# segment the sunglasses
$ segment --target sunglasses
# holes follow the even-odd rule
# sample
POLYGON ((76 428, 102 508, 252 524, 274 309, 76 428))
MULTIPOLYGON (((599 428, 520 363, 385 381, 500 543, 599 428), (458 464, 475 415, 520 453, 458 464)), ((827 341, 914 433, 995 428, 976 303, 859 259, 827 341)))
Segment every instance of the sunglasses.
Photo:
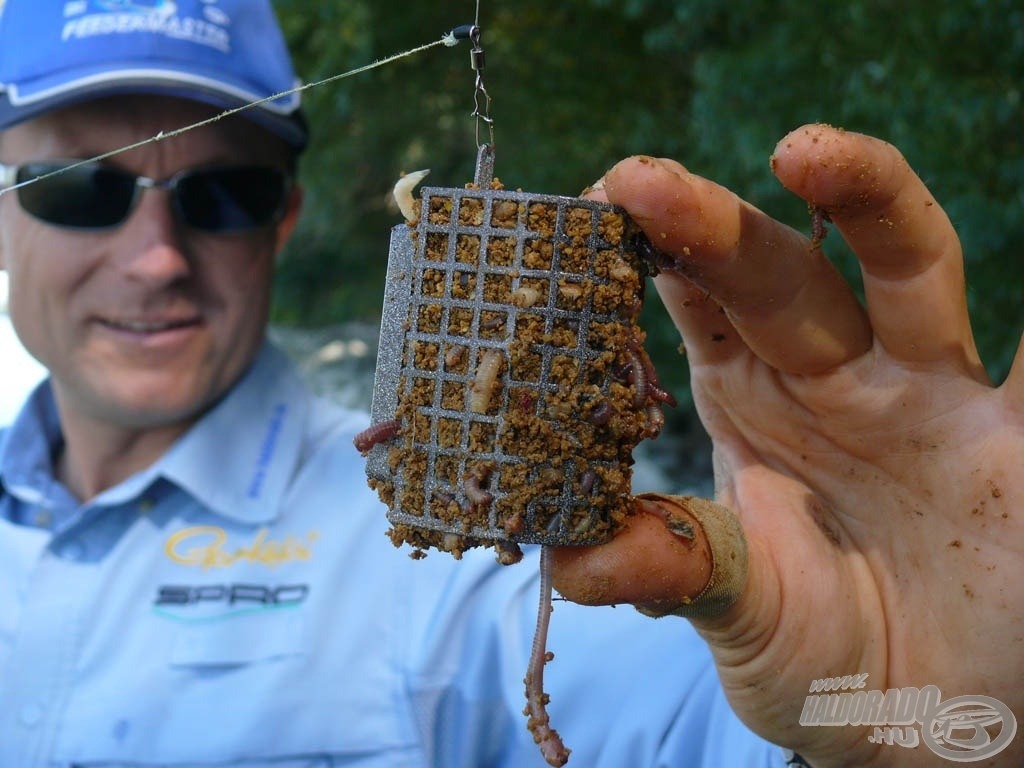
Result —
POLYGON ((74 160, 33 162, 18 166, 0 165, 0 195, 9 187, 25 184, 15 190, 23 211, 44 222, 60 227, 85 230, 99 230, 116 227, 128 219, 144 189, 157 188, 166 190, 170 195, 173 209, 180 220, 193 229, 210 233, 234 233, 255 229, 278 220, 284 211, 291 182, 289 175, 275 168, 256 165, 223 166, 184 170, 164 180, 156 180, 93 162, 78 164, 74 160))

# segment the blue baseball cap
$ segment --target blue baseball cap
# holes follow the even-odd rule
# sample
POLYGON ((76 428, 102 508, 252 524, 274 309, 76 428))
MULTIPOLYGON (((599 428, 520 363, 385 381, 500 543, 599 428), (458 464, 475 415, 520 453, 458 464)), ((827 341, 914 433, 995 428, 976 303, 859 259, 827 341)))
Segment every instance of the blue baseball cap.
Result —
MULTIPOLYGON (((56 109, 100 97, 121 94, 162 94, 200 101, 222 109, 231 109, 295 88, 298 83, 284 39, 269 0, 0 0, 0 130, 56 109)), ((308 127, 300 109, 300 94, 293 93, 240 112, 300 150, 308 142, 308 127)))

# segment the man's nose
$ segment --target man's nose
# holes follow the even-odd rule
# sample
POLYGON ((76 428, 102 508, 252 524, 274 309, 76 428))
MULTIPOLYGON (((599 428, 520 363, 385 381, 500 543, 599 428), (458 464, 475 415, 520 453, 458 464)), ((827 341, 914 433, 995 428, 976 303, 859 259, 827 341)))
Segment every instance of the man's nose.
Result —
POLYGON ((186 252, 182 225, 173 211, 169 191, 157 188, 139 189, 140 200, 117 234, 124 247, 123 262, 124 269, 135 278, 156 284, 175 281, 188 275, 191 271, 191 265, 186 252))

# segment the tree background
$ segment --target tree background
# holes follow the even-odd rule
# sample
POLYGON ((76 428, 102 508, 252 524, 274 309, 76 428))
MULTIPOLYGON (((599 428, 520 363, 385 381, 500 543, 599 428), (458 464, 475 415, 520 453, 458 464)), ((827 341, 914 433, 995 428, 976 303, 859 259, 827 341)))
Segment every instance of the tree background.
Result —
MULTIPOLYGON (((1024 230, 1024 11, 1019 0, 851 0, 835 3, 795 0, 686 0, 517 0, 481 0, 479 20, 486 54, 485 81, 495 122, 496 173, 508 187, 553 194, 577 194, 617 160, 634 152, 675 157, 693 171, 727 185, 763 210, 808 233, 809 212, 771 177, 767 160, 783 134, 806 122, 821 121, 878 136, 897 145, 946 209, 962 237, 968 272, 968 296, 983 357, 995 381, 1004 377, 1024 325, 1020 261, 1024 230)), ((283 325, 317 326, 379 318, 390 228, 401 220, 388 197, 400 172, 430 167, 432 185, 459 186, 472 179, 476 148, 470 44, 464 41, 454 48, 438 47, 360 75, 305 92, 305 104, 315 135, 301 168, 308 195, 306 216, 279 269, 274 320, 283 325)), ((303 81, 317 80, 438 39, 453 27, 474 21, 474 0, 411 3, 393 0, 277 0, 277 9, 303 81)), ((667 381, 686 404, 686 367, 677 355, 678 338, 651 290, 643 318, 652 356, 667 381)), ((826 240, 825 249, 854 284, 858 284, 856 264, 836 234, 826 240)), ((679 408, 677 419, 692 420, 691 409, 679 408)))

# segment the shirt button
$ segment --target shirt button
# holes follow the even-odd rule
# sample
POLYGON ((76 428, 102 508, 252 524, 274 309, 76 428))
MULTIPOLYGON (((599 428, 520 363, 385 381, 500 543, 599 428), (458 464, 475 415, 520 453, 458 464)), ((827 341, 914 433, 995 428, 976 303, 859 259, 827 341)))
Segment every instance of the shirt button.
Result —
POLYGON ((49 528, 52 523, 52 516, 50 512, 45 510, 38 510, 33 517, 33 521, 36 527, 43 528, 49 528))
POLYGON ((23 726, 31 728, 39 724, 43 717, 44 713, 43 707, 38 704, 28 704, 23 706, 19 714, 19 719, 23 726))
POLYGON ((85 547, 81 542, 72 540, 67 542, 60 547, 59 552, 60 556, 65 559, 77 562, 82 560, 85 556, 86 552, 85 547))

